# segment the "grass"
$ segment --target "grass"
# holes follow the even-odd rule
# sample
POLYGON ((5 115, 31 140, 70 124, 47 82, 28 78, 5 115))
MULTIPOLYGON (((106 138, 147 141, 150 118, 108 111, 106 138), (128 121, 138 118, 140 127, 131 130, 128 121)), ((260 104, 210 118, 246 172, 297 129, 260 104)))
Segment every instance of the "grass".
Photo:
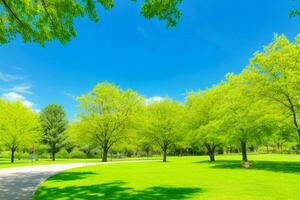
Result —
POLYGON ((80 168, 69 170, 51 177, 39 187, 34 197, 35 200, 41 199, 45 200, 56 199, 62 200, 81 199, 130 200, 182 200, 186 199, 221 200, 283 200, 296 200, 300 199, 300 157, 297 155, 251 155, 249 158, 255 162, 255 168, 251 169, 244 169, 240 167, 240 156, 217 156, 218 161, 214 163, 207 162, 208 156, 194 157, 177 157, 169 158, 169 163, 155 162, 124 163, 80 168))
MULTIPOLYGON (((54 161, 53 161, 50 159, 41 159, 38 161, 32 160, 34 161, 27 160, 21 159, 23 160, 18 160, 16 159, 14 163, 10 163, 10 159, 8 159, 0 158, 0 169, 3 168, 19 167, 24 166, 42 165, 55 164, 76 163, 81 162, 101 162, 101 160, 100 158, 94 159, 57 159, 54 161)), ((117 159, 113 159, 113 161, 128 160, 143 160, 148 159, 144 157, 139 157, 141 158, 127 158, 117 159)), ((153 158, 149 158, 150 159, 157 159, 157 157, 151 157, 153 158)))

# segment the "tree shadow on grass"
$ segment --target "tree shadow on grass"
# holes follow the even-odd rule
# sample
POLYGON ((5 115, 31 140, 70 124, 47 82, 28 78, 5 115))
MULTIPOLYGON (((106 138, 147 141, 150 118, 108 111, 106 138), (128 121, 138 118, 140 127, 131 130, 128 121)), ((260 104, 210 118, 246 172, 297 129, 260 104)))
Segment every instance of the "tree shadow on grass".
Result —
POLYGON ((199 188, 177 187, 162 187, 158 186, 147 188, 143 190, 135 190, 132 188, 125 186, 126 182, 118 181, 108 183, 95 185, 79 186, 70 186, 62 188, 60 187, 41 187, 37 192, 34 198, 35 200, 40 199, 47 200, 58 199, 62 198, 66 200, 71 200, 75 199, 80 200, 91 199, 96 200, 100 199, 107 200, 171 200, 182 200, 187 199, 191 197, 197 193, 204 192, 199 188))
POLYGON ((48 179, 48 180, 55 181, 71 181, 75 180, 84 179, 91 175, 95 175, 97 173, 91 172, 62 172, 64 173, 60 173, 53 176, 48 179))
MULTIPOLYGON (((300 174, 300 162, 288 161, 253 161, 253 168, 252 168, 248 170, 263 170, 275 172, 287 173, 296 174, 300 174)), ((200 161, 196 163, 207 163, 211 164, 211 168, 224 169, 240 169, 242 168, 241 163, 241 161, 235 160, 221 160, 213 162, 205 161, 200 161)))

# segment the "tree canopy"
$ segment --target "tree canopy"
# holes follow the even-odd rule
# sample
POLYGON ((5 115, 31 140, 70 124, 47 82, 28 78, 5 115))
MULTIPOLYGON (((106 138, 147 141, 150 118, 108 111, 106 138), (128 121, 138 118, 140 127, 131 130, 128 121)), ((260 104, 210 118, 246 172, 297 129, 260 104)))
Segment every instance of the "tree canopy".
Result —
POLYGON ((44 133, 43 138, 44 142, 50 146, 52 156, 52 160, 55 160, 55 155, 56 153, 64 143, 66 139, 66 135, 65 133, 68 127, 68 120, 67 120, 65 112, 62 106, 55 104, 51 104, 49 105, 43 109, 40 115, 40 121, 43 132, 44 133))
POLYGON ((275 35, 273 42, 254 54, 253 58, 242 72, 237 74, 228 73, 223 81, 208 89, 188 93, 184 102, 180 102, 167 98, 158 98, 154 101, 145 97, 130 89, 123 89, 111 83, 106 82, 97 84, 91 92, 78 97, 80 112, 75 120, 68 129, 65 113, 62 107, 58 105, 49 105, 40 113, 36 113, 19 102, 10 102, 0 98, 0 136, 2 148, 11 151, 13 162, 14 152, 40 141, 40 126, 44 132, 43 143, 51 146, 54 153, 63 145, 61 154, 67 155, 73 153, 82 156, 83 152, 89 155, 93 150, 99 157, 102 153, 102 161, 107 161, 108 152, 119 155, 120 151, 124 155, 149 155, 150 151, 158 154, 163 152, 163 161, 167 162, 167 154, 177 154, 184 152, 208 153, 211 161, 215 161, 215 154, 225 152, 241 152, 243 164, 249 164, 247 151, 259 151, 266 148, 269 153, 269 147, 273 147, 272 152, 299 152, 300 131, 299 127, 300 103, 300 45, 300 36, 296 37, 294 41, 290 41, 283 35, 275 35), (68 136, 67 143, 62 141, 68 136))
POLYGON ((186 114, 186 126, 188 130, 190 130, 189 136, 190 136, 189 140, 197 141, 201 145, 205 146, 210 156, 211 161, 216 160, 214 155, 217 147, 218 147, 225 142, 226 132, 223 123, 223 118, 225 113, 223 112, 222 108, 227 92, 228 86, 224 83, 220 84, 204 91, 190 93, 187 97, 186 105, 187 109, 186 114))
POLYGON ((284 35, 280 36, 276 35, 274 41, 270 44, 266 46, 262 52, 257 52, 251 61, 249 67, 252 70, 258 75, 252 77, 252 81, 256 86, 256 92, 261 96, 281 106, 289 116, 291 124, 293 124, 295 131, 298 135, 300 142, 300 127, 299 123, 300 105, 300 34, 296 37, 294 42, 290 42, 284 35))
POLYGON ((40 126, 38 118, 38 115, 25 106, 20 102, 0 101, 0 142, 8 148, 11 152, 11 162, 14 163, 14 155, 15 151, 20 150, 23 148, 31 148, 34 144, 39 142, 41 138, 41 133, 40 126))
POLYGON ((182 127, 183 117, 184 111, 183 113, 183 108, 180 104, 176 102, 171 100, 166 99, 159 102, 154 102, 150 105, 146 105, 144 116, 142 121, 143 125, 142 131, 145 136, 154 144, 158 146, 163 152, 163 162, 167 162, 167 152, 171 146, 182 139, 182 127))
POLYGON ((137 93, 131 90, 123 90, 112 84, 108 83, 102 83, 97 85, 96 85, 92 92, 89 93, 78 98, 82 111, 79 116, 79 120, 73 123, 70 133, 72 137, 83 142, 91 143, 95 143, 101 147, 102 153, 102 161, 107 162, 107 154, 111 147, 121 140, 126 138, 126 133, 131 127, 132 121, 139 106, 142 104, 143 100, 137 93))
MULTIPOLYGON (((86 17, 95 22, 99 21, 99 5, 105 10, 113 8, 115 3, 115 0, 41 0, 37 1, 29 0, 0 0, 0 43, 5 44, 15 39, 17 35, 21 36, 24 42, 35 42, 44 45, 48 41, 57 40, 64 44, 68 42, 71 38, 75 37, 77 33, 74 24, 75 19, 81 17, 86 17)), ((155 18, 166 21, 166 26, 176 26, 177 22, 181 15, 181 13, 178 9, 178 5, 183 0, 144 0, 139 3, 141 6, 141 14, 148 19, 155 18)))

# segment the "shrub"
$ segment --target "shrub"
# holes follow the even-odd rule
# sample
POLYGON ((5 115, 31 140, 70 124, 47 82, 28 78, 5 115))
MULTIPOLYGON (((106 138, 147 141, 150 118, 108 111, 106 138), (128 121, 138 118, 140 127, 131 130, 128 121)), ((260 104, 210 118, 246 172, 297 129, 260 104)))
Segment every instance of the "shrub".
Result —
POLYGON ((29 159, 29 153, 27 152, 16 152, 15 154, 15 158, 20 159, 18 160, 25 159, 29 159))
POLYGON ((74 150, 70 153, 70 157, 73 158, 86 158, 86 154, 83 152, 78 150, 74 150))
POLYGON ((39 153, 38 155, 39 159, 49 159, 50 157, 49 153, 43 152, 44 153, 39 153))
POLYGON ((56 154, 56 158, 69 158, 70 156, 68 152, 64 149, 62 149, 56 154))
POLYGON ((11 154, 11 152, 9 151, 5 151, 1 152, 1 157, 4 158, 10 158, 11 154))

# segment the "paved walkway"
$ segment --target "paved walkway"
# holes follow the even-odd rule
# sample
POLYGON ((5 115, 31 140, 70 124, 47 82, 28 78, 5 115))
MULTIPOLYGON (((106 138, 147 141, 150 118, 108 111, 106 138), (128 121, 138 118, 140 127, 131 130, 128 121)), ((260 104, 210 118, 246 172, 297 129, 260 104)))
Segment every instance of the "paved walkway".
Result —
POLYGON ((31 199, 32 195, 39 184, 46 179, 51 175, 56 173, 62 171, 73 168, 94 165, 101 163, 73 163, 71 164, 59 164, 43 165, 31 166, 19 167, 0 169, 0 200, 11 200, 15 199, 22 200, 27 200, 31 199))
POLYGON ((122 161, 118 162, 98 163, 82 163, 60 164, 43 165, 31 166, 19 167, 0 169, 0 200, 12 200, 16 199, 21 200, 30 200, 35 190, 42 181, 46 180, 49 176, 62 171, 73 168, 80 167, 95 165, 100 165, 114 163, 137 162, 146 162, 144 161, 122 161))

